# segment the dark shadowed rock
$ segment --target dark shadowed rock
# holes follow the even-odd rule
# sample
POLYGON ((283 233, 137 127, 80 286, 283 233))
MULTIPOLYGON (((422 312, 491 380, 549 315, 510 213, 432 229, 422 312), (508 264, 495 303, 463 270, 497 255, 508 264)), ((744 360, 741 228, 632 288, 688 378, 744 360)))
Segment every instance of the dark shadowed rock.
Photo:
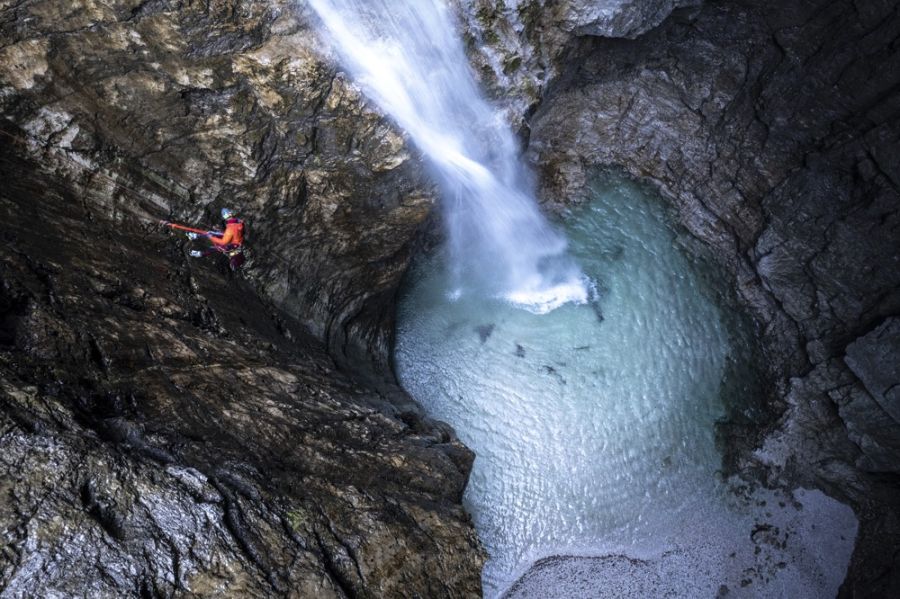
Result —
POLYGON ((900 318, 889 318, 876 329, 847 346, 845 361, 861 381, 871 396, 878 404, 896 423, 900 423, 900 318))
POLYGON ((402 137, 335 68, 311 29, 306 8, 291 3, 130 1, 65 3, 28 0, 0 5, 0 210, 4 221, 0 269, 0 472, 0 589, 11 596, 295 596, 299 597, 470 596, 480 594, 481 549, 460 503, 473 457, 446 426, 425 419, 404 392, 392 385, 387 365, 395 289, 433 202, 432 187, 402 137), (188 261, 183 238, 155 225, 161 217, 213 228, 220 206, 236 207, 248 223, 248 265, 236 277, 214 259, 188 261))
POLYGON ((900 427, 890 411, 895 401, 890 363, 896 363, 892 324, 900 306, 900 168, 892 150, 900 140, 900 49, 893 43, 900 31, 895 2, 868 2, 864 11, 853 2, 763 3, 711 3, 674 12, 663 24, 633 41, 587 37, 570 44, 562 72, 531 120, 529 156, 540 172, 546 199, 576 202, 588 195, 592 169, 612 164, 655 184, 670 202, 678 219, 717 259, 732 271, 738 296, 758 320, 778 394, 771 403, 772 414, 782 414, 758 453, 751 453, 762 437, 752 434, 739 467, 767 472, 770 482, 814 484, 853 504, 863 519, 861 538, 849 574, 846 592, 892 594, 900 589, 896 519, 887 516, 898 508, 896 482, 867 472, 898 472, 900 427))
POLYGON ((399 389, 374 392, 342 372, 320 343, 294 318, 257 294, 247 280, 214 262, 186 259, 185 239, 158 228, 113 222, 79 200, 64 178, 11 154, 4 144, 0 160, 6 183, 0 191, 0 213, 5 224, 0 262, 0 306, 3 310, 0 356, 0 522, 5 537, 0 558, 0 587, 11 596, 209 596, 214 595, 324 597, 430 596, 467 597, 480 593, 480 547, 460 502, 473 458, 446 426, 424 419, 399 389))

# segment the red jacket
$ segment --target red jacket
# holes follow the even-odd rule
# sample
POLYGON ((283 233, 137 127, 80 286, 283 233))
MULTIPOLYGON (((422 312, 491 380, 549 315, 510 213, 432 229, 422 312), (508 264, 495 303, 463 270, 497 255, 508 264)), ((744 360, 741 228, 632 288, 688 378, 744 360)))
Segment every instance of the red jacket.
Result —
POLYGON ((222 237, 210 236, 209 238, 212 243, 217 246, 241 246, 243 242, 243 235, 244 225, 241 219, 234 218, 226 220, 226 227, 222 237))

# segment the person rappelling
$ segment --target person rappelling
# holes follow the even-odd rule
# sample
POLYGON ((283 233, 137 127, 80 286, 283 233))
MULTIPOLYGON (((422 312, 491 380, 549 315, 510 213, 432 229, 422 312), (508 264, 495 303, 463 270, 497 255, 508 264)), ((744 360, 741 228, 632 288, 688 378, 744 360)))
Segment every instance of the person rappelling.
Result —
POLYGON ((207 231, 165 221, 161 223, 171 228, 186 231, 188 237, 192 240, 203 238, 208 239, 212 246, 204 250, 190 250, 190 257, 199 258, 222 252, 229 257, 229 265, 232 271, 239 269, 245 260, 243 252, 244 230, 244 222, 236 216, 235 211, 229 208, 222 208, 221 213, 222 219, 226 222, 224 231, 211 230, 207 231))

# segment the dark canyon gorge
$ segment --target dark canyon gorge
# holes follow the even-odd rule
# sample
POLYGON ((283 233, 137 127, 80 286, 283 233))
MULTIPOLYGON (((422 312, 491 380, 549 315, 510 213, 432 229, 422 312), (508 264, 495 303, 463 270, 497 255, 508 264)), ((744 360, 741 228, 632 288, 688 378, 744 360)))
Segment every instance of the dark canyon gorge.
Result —
MULTIPOLYGON (((362 94, 317 32, 316 17, 303 1, 0 0, 0 205, 5 223, 0 261, 0 530, 0 597, 65 596, 480 597, 485 553, 461 501, 475 457, 450 426, 429 417, 396 382, 392 355, 398 289, 412 258, 440 241, 439 191, 420 152, 403 132, 362 94), (248 223, 248 262, 237 275, 212 260, 190 261, 186 239, 158 225, 161 219, 213 225, 222 206, 237 207, 248 223)), ((839 0, 565 2, 458 0, 453 4, 471 62, 491 100, 503 106, 538 182, 543 210, 558 214, 584 201, 596 169, 613 167, 659 191, 681 229, 680 246, 721 266, 737 303, 755 322, 766 390, 752 419, 736 414, 718 427, 724 470, 762 487, 817 489, 852 508, 860 525, 840 597, 900 597, 900 9, 896 2, 839 0)), ((751 584, 729 596, 755 596, 751 584)))

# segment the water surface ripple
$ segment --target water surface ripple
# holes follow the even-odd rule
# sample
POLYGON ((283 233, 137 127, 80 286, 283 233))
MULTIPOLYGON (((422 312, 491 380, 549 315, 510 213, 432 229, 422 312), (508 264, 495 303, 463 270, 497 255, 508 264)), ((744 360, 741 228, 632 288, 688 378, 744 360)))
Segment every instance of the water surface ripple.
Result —
POLYGON ((399 309, 395 363, 402 385, 435 417, 449 422, 477 456, 464 499, 490 556, 484 575, 487 594, 500 590, 537 557, 556 554, 595 554, 600 550, 638 554, 660 550, 675 529, 673 522, 699 520, 727 509, 728 495, 717 474, 722 462, 715 441, 715 422, 726 414, 721 391, 727 365, 746 360, 748 353, 731 343, 728 322, 698 266, 676 247, 660 202, 648 197, 642 188, 614 176, 596 184, 594 201, 569 219, 570 249, 596 287, 594 301, 586 305, 567 305, 540 316, 503 302, 470 295, 456 299, 440 254, 415 264, 399 309))

